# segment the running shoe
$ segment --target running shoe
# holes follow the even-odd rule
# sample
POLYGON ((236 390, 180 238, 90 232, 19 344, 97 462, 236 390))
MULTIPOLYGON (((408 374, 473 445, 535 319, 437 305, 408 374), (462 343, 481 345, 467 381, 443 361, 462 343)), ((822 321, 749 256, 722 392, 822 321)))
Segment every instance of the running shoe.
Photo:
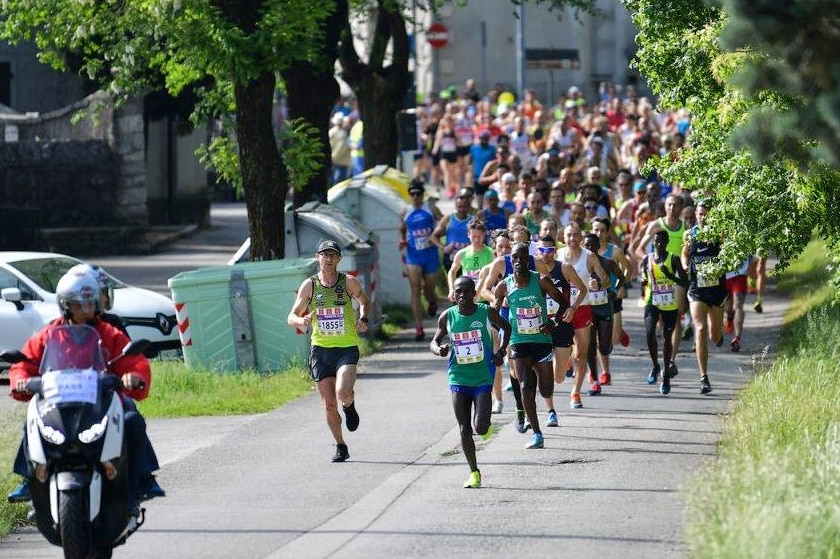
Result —
POLYGON ((600 376, 599 381, 602 386, 606 385, 607 386, 611 385, 611 376, 609 372, 603 371, 600 376))
POLYGON ((670 380, 667 374, 663 376, 662 381, 659 388, 661 394, 665 395, 669 394, 671 389, 670 380))
POLYGON ((540 449, 544 448, 544 439, 542 433, 534 433, 534 434, 530 442, 526 447, 526 449, 540 449))
POLYGON ((679 373, 676 363, 672 359, 666 366, 665 371, 667 378, 675 378, 679 373))
POLYGON ((734 352, 739 352, 741 347, 741 340, 739 336, 735 336, 737 337, 734 337, 730 344, 731 351, 734 352))
POLYGON ((588 393, 591 396, 596 396, 601 395, 602 391, 601 386, 599 383, 595 382, 596 383, 592 383, 588 393))
POLYGON ((437 301, 433 301, 428 303, 428 316, 431 317, 436 317, 437 313, 437 301))
POLYGON ((470 476, 466 482, 464 482, 463 487, 466 488, 479 488, 481 485, 481 474, 479 470, 476 470, 471 472, 470 476))
POLYGON ((583 405, 581 401, 580 395, 579 393, 575 393, 571 395, 570 404, 570 408, 574 409, 578 409, 583 408, 583 405))
POLYGON ((546 427, 558 427, 558 418, 557 414, 555 410, 551 409, 548 413, 546 427))
POLYGON ((503 411, 503 402, 500 400, 498 400, 494 402, 491 412, 493 414, 501 414, 503 411))
POLYGON ((724 323, 724 333, 727 334, 732 334, 734 331, 734 327, 733 320, 729 318, 725 318, 724 323))
POLYGON ((345 414, 346 425, 349 431, 354 431, 358 428, 360 420, 359 416, 355 408, 355 401, 348 406, 342 406, 345 414))
POLYGON ((649 374, 646 379, 648 384, 655 384, 660 373, 660 367, 656 364, 651 370, 649 374))
POLYGON ((755 302, 754 307, 755 312, 761 314, 759 313, 763 313, 763 309, 762 300, 758 298, 755 302))
POLYGON ((517 417, 515 426, 516 430, 520 433, 524 433, 528 430, 525 425, 525 414, 524 410, 517 410, 517 417))
POLYGON ((718 341, 715 341, 714 344, 717 347, 722 347, 724 342, 724 336, 722 333, 721 336, 718 341))
POLYGON ((701 386, 700 393, 704 395, 712 392, 712 387, 709 380, 707 376, 703 376, 701 379, 701 386))
POLYGON ((692 337, 693 333, 693 328, 691 325, 687 325, 682 329, 681 338, 684 342, 688 340, 692 337))
POLYGON ((570 366, 566 371, 565 376, 570 379, 574 377, 574 372, 572 368, 570 366))
POLYGON ((508 381, 505 386, 504 389, 506 392, 511 392, 513 389, 512 383, 509 381, 508 381))
POLYGON ((624 347, 628 347, 630 343, 630 339, 629 336, 626 331, 622 329, 620 340, 621 345, 624 347))
POLYGON ((350 456, 348 448, 346 444, 336 444, 336 452, 332 459, 332 462, 343 462, 347 460, 350 456))
POLYGON ((415 341, 423 341, 425 340, 425 336, 424 329, 421 327, 417 327, 415 330, 415 341))

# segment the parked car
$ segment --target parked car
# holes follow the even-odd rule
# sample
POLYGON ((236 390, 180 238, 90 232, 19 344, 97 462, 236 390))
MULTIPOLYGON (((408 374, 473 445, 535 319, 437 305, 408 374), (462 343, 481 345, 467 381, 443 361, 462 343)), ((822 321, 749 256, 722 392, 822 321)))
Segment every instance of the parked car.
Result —
MULTIPOLYGON (((61 254, 38 252, 0 252, 0 337, 0 349, 20 349, 29 337, 59 315, 59 308, 56 300, 55 287, 59 279, 72 267, 83 262, 75 258, 61 254)), ((127 285, 112 276, 108 276, 114 290, 114 304, 110 312, 120 316, 132 339, 147 339, 152 343, 146 352, 146 356, 155 356, 165 350, 181 350, 173 301, 165 296, 152 291, 127 285)))

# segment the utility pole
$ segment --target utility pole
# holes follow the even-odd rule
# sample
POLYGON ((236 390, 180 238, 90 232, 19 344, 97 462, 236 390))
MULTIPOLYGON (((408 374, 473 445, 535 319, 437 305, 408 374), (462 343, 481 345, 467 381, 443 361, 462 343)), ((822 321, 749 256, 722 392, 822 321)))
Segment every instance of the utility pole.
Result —
POLYGON ((525 83, 525 57, 526 53, 525 42, 525 2, 519 2, 517 9, 516 46, 516 62, 517 84, 517 101, 524 99, 525 83))

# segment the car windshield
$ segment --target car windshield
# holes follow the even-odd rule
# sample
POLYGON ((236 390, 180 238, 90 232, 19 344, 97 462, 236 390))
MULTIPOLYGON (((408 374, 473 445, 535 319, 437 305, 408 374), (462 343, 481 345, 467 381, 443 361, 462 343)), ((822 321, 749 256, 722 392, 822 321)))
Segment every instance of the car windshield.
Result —
MULTIPOLYGON (((56 286, 61 277, 71 268, 81 262, 68 257, 45 257, 9 262, 8 264, 30 279, 42 289, 51 293, 55 293, 56 286)), ((125 287, 125 285, 106 273, 109 282, 114 289, 125 287)))

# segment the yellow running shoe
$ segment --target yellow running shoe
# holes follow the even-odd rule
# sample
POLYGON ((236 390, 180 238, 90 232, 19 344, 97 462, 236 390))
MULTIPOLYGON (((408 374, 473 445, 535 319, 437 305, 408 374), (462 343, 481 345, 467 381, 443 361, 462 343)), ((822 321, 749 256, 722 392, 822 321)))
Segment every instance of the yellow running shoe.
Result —
POLYGON ((481 485, 481 475, 479 469, 471 472, 470 476, 463 486, 465 488, 479 488, 481 485))

